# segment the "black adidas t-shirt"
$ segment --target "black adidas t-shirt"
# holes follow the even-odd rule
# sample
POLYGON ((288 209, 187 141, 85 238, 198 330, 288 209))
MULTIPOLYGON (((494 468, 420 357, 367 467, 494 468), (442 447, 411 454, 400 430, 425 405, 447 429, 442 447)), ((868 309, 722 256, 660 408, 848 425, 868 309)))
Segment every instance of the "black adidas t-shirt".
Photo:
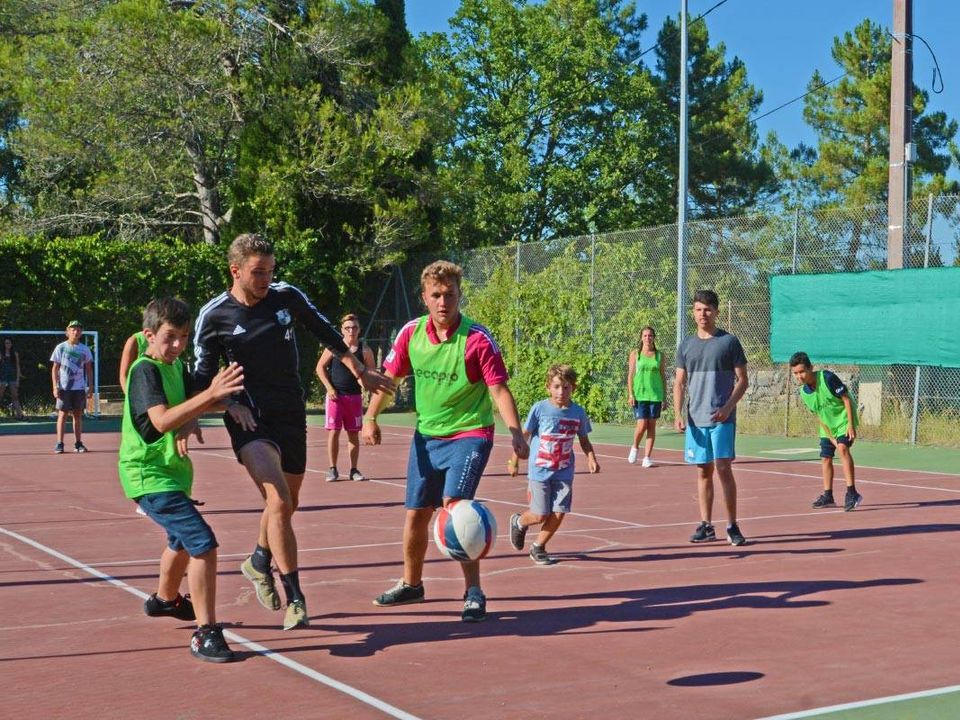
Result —
POLYGON ((341 335, 298 288, 282 282, 272 284, 265 298, 252 306, 242 305, 227 291, 206 304, 199 312, 195 326, 195 353, 194 388, 199 391, 208 387, 222 363, 237 362, 243 367, 245 391, 238 399, 256 411, 274 416, 292 412, 303 413, 304 396, 299 374, 299 357, 293 320, 299 321, 338 356, 347 351, 341 335))

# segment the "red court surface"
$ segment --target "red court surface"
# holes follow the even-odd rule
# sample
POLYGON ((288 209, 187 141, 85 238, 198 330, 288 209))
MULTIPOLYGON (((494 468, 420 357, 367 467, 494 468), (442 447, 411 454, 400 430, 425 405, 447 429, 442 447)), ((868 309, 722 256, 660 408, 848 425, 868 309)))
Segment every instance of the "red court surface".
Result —
MULTIPOLYGON (((260 496, 233 457, 222 428, 209 427, 206 445, 195 449, 196 493, 221 543, 218 612, 242 661, 218 667, 189 657, 189 624, 143 616, 142 597, 154 590, 163 533, 122 497, 115 471, 116 434, 88 434, 89 455, 52 455, 52 435, 0 436, 0 671, 5 717, 26 718, 340 718, 680 718, 747 719, 957 684, 956 588, 959 476, 862 468, 857 482, 866 502, 855 512, 810 509, 820 488, 817 463, 743 458, 736 464, 745 547, 686 542, 698 519, 693 469, 678 465, 680 454, 661 450, 655 469, 627 465, 623 448, 598 444, 602 474, 577 474, 573 511, 549 549, 561 562, 542 568, 511 548, 505 534, 509 514, 525 506, 525 479, 506 476, 507 440, 499 438, 479 494, 499 518, 500 537, 492 558, 482 564, 490 619, 474 626, 460 622, 462 580, 455 562, 442 558, 431 543, 425 574, 427 603, 390 609, 375 608, 370 601, 400 577, 404 473, 410 430, 386 427, 384 446, 362 450, 361 467, 373 481, 324 483, 325 441, 322 428, 310 427, 310 467, 296 523, 311 628, 290 632, 280 630, 281 616, 261 609, 238 568, 254 544, 260 496)), ((724 536, 719 488, 717 534, 724 536)))

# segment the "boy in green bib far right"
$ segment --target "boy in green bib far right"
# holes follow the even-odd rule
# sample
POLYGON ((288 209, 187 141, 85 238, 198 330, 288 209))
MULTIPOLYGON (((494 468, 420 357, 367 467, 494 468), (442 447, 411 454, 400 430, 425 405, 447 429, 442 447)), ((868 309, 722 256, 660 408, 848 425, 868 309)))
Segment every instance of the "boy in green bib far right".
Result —
POLYGON ((804 352, 796 352, 791 357, 789 363, 792 374, 800 385, 799 396, 809 410, 817 416, 820 430, 820 456, 822 460, 823 492, 811 505, 815 508, 834 507, 833 486, 833 459, 835 454, 839 454, 843 468, 847 487, 844 504, 844 511, 851 511, 861 504, 864 497, 855 488, 855 468, 850 449, 855 440, 857 419, 854 401, 841 379, 828 370, 813 371, 809 356, 804 352))

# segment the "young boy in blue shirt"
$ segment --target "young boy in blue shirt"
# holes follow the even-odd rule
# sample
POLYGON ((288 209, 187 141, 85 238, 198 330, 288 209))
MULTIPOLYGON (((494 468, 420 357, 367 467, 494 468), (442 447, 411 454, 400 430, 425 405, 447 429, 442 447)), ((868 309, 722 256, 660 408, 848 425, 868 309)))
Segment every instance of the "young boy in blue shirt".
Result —
POLYGON ((215 597, 218 542, 191 499, 193 468, 187 453, 187 437, 193 433, 202 441, 196 419, 234 393, 243 390, 243 372, 239 365, 231 364, 216 374, 208 388, 190 398, 191 379, 179 357, 188 343, 191 316, 185 303, 175 298, 152 300, 145 309, 143 323, 148 348, 130 367, 123 415, 118 467, 123 492, 166 531, 168 544, 161 557, 158 589, 143 605, 147 616, 168 616, 187 621, 196 620, 198 627, 191 638, 191 653, 200 660, 222 663, 234 659, 215 617, 215 597), (193 599, 178 592, 185 571, 193 599))
MULTIPOLYGON (((513 514, 510 519, 510 541, 515 550, 523 550, 527 528, 540 524, 541 529, 530 551, 530 557, 537 565, 552 565, 555 561, 546 551, 546 545, 560 527, 565 515, 571 510, 574 473, 573 440, 578 439, 588 461, 590 473, 597 473, 601 470, 588 435, 592 428, 585 410, 570 399, 576 387, 577 374, 569 365, 557 364, 548 369, 546 380, 548 398, 537 403, 531 408, 524 427, 524 437, 530 444, 530 458, 528 466, 528 493, 530 505, 528 511, 513 514)), ((518 473, 518 459, 515 453, 508 462, 508 470, 513 477, 518 473)))

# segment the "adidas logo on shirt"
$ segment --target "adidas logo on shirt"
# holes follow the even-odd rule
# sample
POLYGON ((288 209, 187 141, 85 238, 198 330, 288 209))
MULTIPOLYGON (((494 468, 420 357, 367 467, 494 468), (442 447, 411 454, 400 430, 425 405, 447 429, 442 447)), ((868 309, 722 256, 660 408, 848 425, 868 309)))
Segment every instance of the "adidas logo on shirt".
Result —
POLYGON ((233 331, 232 335, 237 335, 245 333, 246 331, 240 324, 236 325, 233 331))

